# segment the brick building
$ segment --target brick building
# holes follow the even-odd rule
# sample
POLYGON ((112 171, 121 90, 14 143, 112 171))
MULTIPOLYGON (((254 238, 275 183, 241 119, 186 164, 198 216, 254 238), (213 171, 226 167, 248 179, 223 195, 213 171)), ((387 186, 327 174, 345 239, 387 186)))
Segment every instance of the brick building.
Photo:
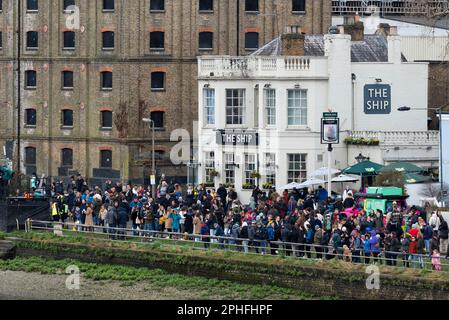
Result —
POLYGON ((170 151, 175 142, 170 142, 170 132, 181 127, 191 133, 198 112, 197 55, 246 55, 276 37, 287 25, 300 25, 305 32, 318 34, 326 32, 331 23, 331 6, 328 0, 117 0, 21 0, 22 9, 19 15, 17 0, 2 0, 0 4, 0 109, 0 149, 5 145, 8 158, 13 158, 17 153, 17 128, 18 38, 15 32, 20 18, 21 23, 20 84, 21 170, 28 174, 35 173, 55 177, 78 172, 96 183, 106 179, 140 182, 149 175, 151 167, 151 131, 141 119, 149 116, 155 121, 157 172, 184 181, 187 173, 186 164, 174 166, 169 159, 170 151))

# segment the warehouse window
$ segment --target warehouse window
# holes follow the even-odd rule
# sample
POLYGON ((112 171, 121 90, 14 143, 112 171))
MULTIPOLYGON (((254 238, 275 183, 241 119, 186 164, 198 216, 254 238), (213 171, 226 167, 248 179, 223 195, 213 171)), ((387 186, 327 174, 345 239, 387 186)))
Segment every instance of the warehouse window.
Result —
POLYGON ((75 47, 75 32, 71 31, 65 31, 63 34, 63 45, 64 49, 74 49, 75 47))
POLYGON ((245 49, 248 50, 255 50, 259 48, 259 33, 257 32, 249 32, 245 33, 245 49))
POLYGON ((152 72, 151 75, 151 90, 156 91, 164 90, 165 88, 165 72, 152 72))
POLYGON ((73 117, 73 111, 71 110, 62 110, 62 126, 65 127, 73 127, 74 122, 73 117))
POLYGON ((213 48, 213 33, 211 32, 200 32, 199 35, 199 49, 208 50, 214 49, 213 48))
POLYGON ((75 6, 75 0, 64 0, 63 7, 65 12, 69 11, 69 8, 75 6))
POLYGON ((61 150, 61 163, 62 167, 65 167, 72 168, 73 164, 73 150, 68 148, 65 148, 61 150))
POLYGON ((27 11, 30 11, 34 12, 38 11, 38 0, 27 0, 27 11))
POLYGON ((25 112, 25 125, 28 126, 36 126, 37 121, 37 116, 36 109, 26 109, 25 112))
POLYGON ((113 116, 112 111, 101 111, 101 125, 102 129, 112 129, 113 123, 113 116))
POLYGON ((110 31, 107 31, 103 32, 103 49, 105 50, 109 50, 114 49, 115 45, 115 43, 114 36, 115 38, 114 32, 110 31))
POLYGON ((27 43, 26 41, 27 46, 27 50, 37 50, 38 48, 38 32, 34 31, 28 31, 27 34, 27 43))
POLYGON ((26 147, 25 150, 25 165, 29 165, 33 166, 36 165, 36 148, 32 147, 26 147))
POLYGON ((115 10, 115 0, 103 0, 103 11, 112 12, 115 10))
POLYGON ((306 5, 306 1, 304 0, 292 0, 292 11, 295 12, 305 12, 306 5))
POLYGON ((165 1, 163 0, 150 0, 150 11, 156 11, 156 12, 160 11, 164 11, 165 9, 165 1))
POLYGON ((62 88, 66 90, 68 90, 73 89, 74 85, 74 79, 73 72, 71 71, 63 71, 62 74, 62 88))
POLYGON ((101 89, 107 91, 112 90, 113 86, 113 73, 108 71, 104 71, 106 72, 101 72, 101 89))
POLYGON ((100 167, 103 168, 112 168, 112 151, 110 150, 101 150, 100 153, 100 167))
POLYGON ((258 12, 259 10, 259 0, 245 0, 245 11, 248 12, 258 12))
POLYGON ((154 31, 156 32, 150 32, 150 49, 153 50, 163 50, 165 45, 164 40, 165 35, 164 32, 158 31, 154 31))
POLYGON ((213 0, 199 0, 199 11, 202 12, 209 12, 213 11, 213 0))
POLYGON ((25 72, 25 88, 28 89, 35 89, 37 86, 37 75, 36 71, 32 70, 29 70, 25 72))
POLYGON ((162 111, 154 111, 156 112, 151 112, 151 116, 150 117, 152 121, 153 119, 154 124, 154 128, 160 128, 158 129, 164 128, 164 116, 166 114, 162 111))

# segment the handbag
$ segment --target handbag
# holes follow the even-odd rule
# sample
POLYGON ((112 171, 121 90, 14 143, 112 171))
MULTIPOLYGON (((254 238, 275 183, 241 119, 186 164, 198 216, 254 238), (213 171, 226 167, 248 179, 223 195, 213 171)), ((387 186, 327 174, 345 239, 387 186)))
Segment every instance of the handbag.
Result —
POLYGON ((136 217, 135 223, 136 225, 140 225, 141 223, 140 219, 138 218, 140 217, 136 217))

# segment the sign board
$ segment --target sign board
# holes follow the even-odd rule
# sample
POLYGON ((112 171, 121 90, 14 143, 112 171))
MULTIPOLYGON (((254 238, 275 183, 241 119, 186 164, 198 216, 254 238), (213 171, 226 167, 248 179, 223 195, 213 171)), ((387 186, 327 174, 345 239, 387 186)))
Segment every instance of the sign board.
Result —
POLYGON ((216 143, 219 145, 223 145, 246 146, 259 146, 259 134, 255 132, 251 132, 243 130, 218 130, 216 136, 216 143))
POLYGON ((150 178, 150 184, 152 185, 156 185, 156 179, 155 175, 151 175, 150 178))
POLYGON ((323 118, 322 120, 321 133, 321 144, 339 144, 339 119, 335 118, 331 119, 332 118, 323 118))
POLYGON ((391 114, 391 86, 386 84, 371 84, 369 85, 365 85, 364 90, 364 114, 391 114))
POLYGON ((323 118, 338 118, 338 113, 336 112, 324 112, 323 114, 323 118))

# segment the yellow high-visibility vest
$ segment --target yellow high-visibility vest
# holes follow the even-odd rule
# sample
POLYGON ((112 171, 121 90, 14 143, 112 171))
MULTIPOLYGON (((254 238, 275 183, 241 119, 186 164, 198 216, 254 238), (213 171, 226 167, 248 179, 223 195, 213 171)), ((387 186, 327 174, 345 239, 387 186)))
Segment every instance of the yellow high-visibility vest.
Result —
POLYGON ((57 205, 58 204, 54 203, 52 205, 52 216, 56 216, 59 215, 57 207, 57 205))

